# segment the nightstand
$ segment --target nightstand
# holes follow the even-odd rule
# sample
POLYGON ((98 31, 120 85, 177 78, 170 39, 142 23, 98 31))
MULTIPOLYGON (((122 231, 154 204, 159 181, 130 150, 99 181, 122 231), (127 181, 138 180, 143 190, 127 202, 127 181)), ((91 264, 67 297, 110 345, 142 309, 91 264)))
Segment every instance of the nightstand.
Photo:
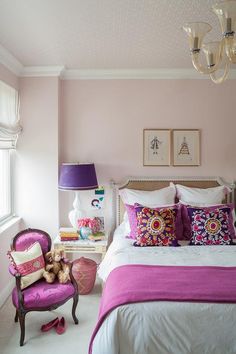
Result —
POLYGON ((62 241, 60 240, 60 236, 58 235, 53 241, 54 246, 55 250, 57 248, 63 249, 65 253, 84 253, 97 254, 101 254, 102 258, 103 259, 106 253, 107 248, 108 244, 108 239, 106 238, 105 240, 99 241, 82 240, 72 241, 62 241))

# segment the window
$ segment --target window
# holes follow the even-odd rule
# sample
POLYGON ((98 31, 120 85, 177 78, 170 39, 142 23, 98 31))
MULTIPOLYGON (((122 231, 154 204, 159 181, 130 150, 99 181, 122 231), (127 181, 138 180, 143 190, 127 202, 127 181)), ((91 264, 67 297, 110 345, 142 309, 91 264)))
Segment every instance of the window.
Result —
POLYGON ((10 162, 11 158, 11 150, 9 149, 0 149, 0 222, 1 222, 7 218, 12 214, 12 198, 11 177, 11 166, 10 162))
POLYGON ((12 181, 11 166, 13 150, 16 149, 16 144, 18 136, 23 128, 20 126, 19 117, 19 98, 18 91, 14 88, 1 81, 0 82, 0 224, 13 214, 12 197, 12 188, 13 190, 12 181))

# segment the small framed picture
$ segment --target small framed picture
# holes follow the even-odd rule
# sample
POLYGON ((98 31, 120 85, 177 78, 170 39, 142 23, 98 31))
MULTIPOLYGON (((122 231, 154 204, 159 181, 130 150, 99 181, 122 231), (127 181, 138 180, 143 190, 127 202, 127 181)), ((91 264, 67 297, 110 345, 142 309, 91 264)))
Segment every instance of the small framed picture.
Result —
POLYGON ((194 129, 189 130, 185 129, 175 129, 172 134, 173 134, 172 138, 173 142, 172 147, 173 145, 173 166, 200 166, 200 130, 194 129))
POLYGON ((104 233, 105 231, 105 226, 104 217, 102 216, 96 216, 95 218, 97 221, 99 225, 99 227, 98 232, 100 233, 104 233))
POLYGON ((143 134, 143 166, 170 166, 170 156, 171 146, 170 148, 171 140, 171 129, 144 129, 143 134))

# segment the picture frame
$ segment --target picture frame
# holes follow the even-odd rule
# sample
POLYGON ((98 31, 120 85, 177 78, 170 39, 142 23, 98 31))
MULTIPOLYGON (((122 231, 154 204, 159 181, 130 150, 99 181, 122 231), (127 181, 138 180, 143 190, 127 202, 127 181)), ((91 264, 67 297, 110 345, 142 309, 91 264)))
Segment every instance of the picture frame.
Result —
POLYGON ((171 158, 170 153, 171 155, 171 129, 143 129, 143 166, 170 166, 171 158))
POLYGON ((105 233, 105 220, 104 216, 95 216, 94 218, 98 220, 100 225, 99 231, 97 232, 104 233, 105 233))
POLYGON ((173 166, 200 166, 200 129, 173 129, 172 134, 172 146, 173 166))

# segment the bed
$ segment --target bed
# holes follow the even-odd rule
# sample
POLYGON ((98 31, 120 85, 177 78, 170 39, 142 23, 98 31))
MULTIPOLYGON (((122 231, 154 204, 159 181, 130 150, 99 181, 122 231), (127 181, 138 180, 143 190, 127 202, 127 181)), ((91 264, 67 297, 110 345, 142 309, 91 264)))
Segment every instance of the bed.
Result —
MULTIPOLYGON (((147 301, 132 302, 115 307, 106 313, 103 319, 95 329, 90 345, 90 354, 180 354, 201 354, 205 353, 224 354, 236 353, 236 300, 236 288, 235 277, 226 276, 227 284, 224 284, 224 278, 215 284, 224 296, 224 287, 232 286, 231 296, 233 300, 225 301, 179 301, 175 300, 147 301)), ((114 210, 116 226, 112 242, 98 270, 98 274, 105 284, 105 288, 112 274, 117 270, 127 266, 134 267, 144 266, 149 267, 174 267, 180 269, 191 267, 197 269, 203 268, 211 270, 215 268, 235 272, 236 268, 236 247, 232 245, 203 247, 195 246, 189 246, 189 241, 179 241, 182 247, 133 247, 133 240, 125 237, 126 232, 124 220, 124 206, 118 192, 124 188, 149 191, 163 188, 169 185, 170 181, 186 186, 198 188, 208 188, 220 186, 224 183, 218 178, 157 178, 143 179, 131 178, 122 186, 114 186, 114 210)), ((231 193, 228 193, 225 202, 234 202, 235 190, 234 185, 230 185, 231 193)), ((122 286, 122 280, 112 284, 117 287, 117 292, 122 286)), ((203 278, 207 278, 207 273, 203 273, 203 278)), ((185 288, 181 292, 186 293, 185 288)))

